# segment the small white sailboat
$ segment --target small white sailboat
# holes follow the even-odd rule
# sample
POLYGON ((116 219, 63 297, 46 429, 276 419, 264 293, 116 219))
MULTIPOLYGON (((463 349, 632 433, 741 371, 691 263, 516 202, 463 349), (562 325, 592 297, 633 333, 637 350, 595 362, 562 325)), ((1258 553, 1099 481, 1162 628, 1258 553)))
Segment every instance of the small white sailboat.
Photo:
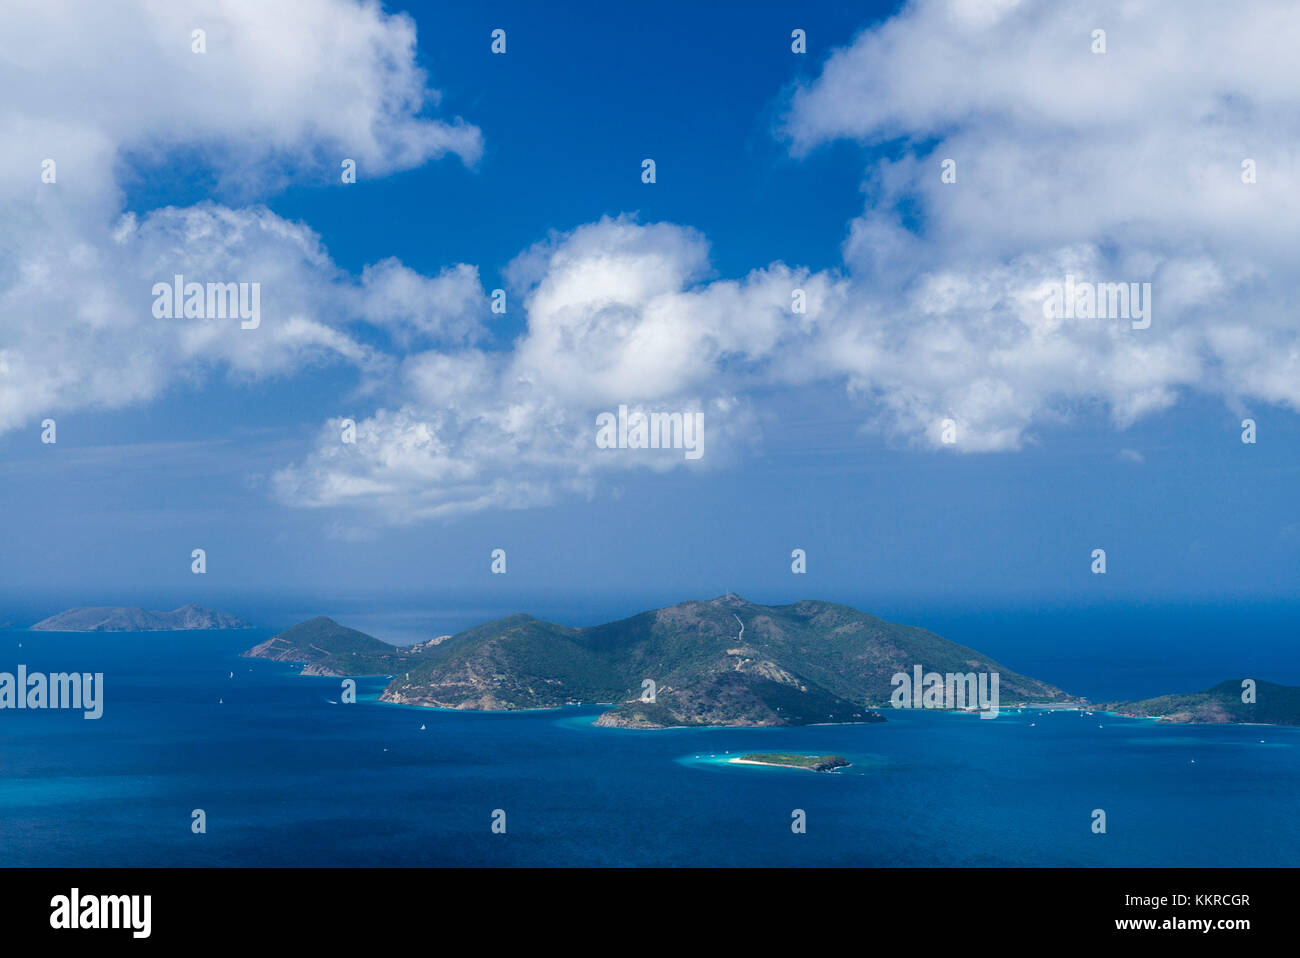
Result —
POLYGON ((231 671, 228 676, 229 678, 233 678, 233 671, 231 671))
POLYGON ((426 726, 423 724, 422 723, 419 730, 422 730, 420 731, 426 730, 426 726))
POLYGON ((223 699, 219 698, 219 704, 224 704, 224 703, 223 699))

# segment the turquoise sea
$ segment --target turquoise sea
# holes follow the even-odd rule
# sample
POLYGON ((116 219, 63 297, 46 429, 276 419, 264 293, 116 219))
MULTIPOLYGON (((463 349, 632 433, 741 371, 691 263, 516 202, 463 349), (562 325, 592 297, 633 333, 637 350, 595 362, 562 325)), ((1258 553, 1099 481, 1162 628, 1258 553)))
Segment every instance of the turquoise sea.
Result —
POLYGON ((0 866, 293 865, 468 865, 1285 866, 1300 862, 1300 728, 1177 726, 1077 712, 1005 713, 996 720, 929 712, 889 712, 886 724, 795 728, 632 731, 594 728, 598 707, 506 714, 424 710, 378 704, 382 678, 359 680, 359 703, 340 705, 340 679, 300 677, 292 666, 236 657, 271 630, 93 635, 0 631, 0 671, 103 671, 106 677, 104 718, 84 721, 79 712, 0 711, 0 866), (854 764, 836 773, 730 765, 728 759, 747 751, 839 752, 854 764), (192 810, 206 811, 207 834, 191 833, 192 810), (1107 833, 1092 833, 1093 809, 1106 811, 1107 833), (790 830, 795 808, 806 812, 807 834, 790 830), (496 809, 506 812, 506 834, 491 832, 496 809))

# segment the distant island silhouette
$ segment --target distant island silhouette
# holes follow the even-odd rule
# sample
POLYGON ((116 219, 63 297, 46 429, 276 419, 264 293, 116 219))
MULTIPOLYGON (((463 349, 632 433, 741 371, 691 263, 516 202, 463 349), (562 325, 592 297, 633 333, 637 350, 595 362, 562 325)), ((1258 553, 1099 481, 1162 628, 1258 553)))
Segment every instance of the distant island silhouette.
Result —
POLYGON ((215 611, 190 603, 169 612, 150 611, 137 607, 80 607, 71 609, 47 618, 29 627, 34 631, 99 632, 172 631, 190 630, 245 629, 252 626, 232 614, 215 611))

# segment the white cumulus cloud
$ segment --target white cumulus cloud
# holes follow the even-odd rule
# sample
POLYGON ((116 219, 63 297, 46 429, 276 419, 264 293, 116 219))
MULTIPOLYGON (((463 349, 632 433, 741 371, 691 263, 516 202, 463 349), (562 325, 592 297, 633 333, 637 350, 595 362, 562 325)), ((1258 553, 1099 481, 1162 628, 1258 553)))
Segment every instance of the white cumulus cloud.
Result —
POLYGON ((1300 281, 1291 264, 1300 206, 1300 119, 1292 105, 1300 64, 1288 47, 1300 32, 1300 7, 1283 0, 1245 0, 1227 12, 1213 1, 917 0, 828 56, 818 77, 793 89, 780 131, 797 157, 844 138, 862 145, 864 209, 847 226, 841 265, 826 271, 771 261, 733 279, 715 275, 707 237, 689 226, 614 215, 545 237, 506 269, 512 311, 523 312, 523 332, 503 349, 486 334, 487 300, 477 267, 460 263, 426 276, 381 252, 357 277, 337 268, 311 228, 241 200, 294 179, 335 177, 345 155, 367 176, 409 168, 447 154, 472 164, 482 150, 479 130, 455 118, 433 118, 438 98, 416 63, 412 20, 354 0, 285 5, 227 0, 198 7, 142 0, 103 7, 55 3, 0 10, 0 130, 7 145, 0 160, 0 422, 12 427, 58 409, 148 401, 175 379, 290 373, 316 361, 346 362, 364 371, 377 405, 357 413, 355 443, 344 443, 342 420, 324 422, 312 452, 276 473, 270 485, 283 501, 309 507, 365 506, 398 523, 588 495, 629 469, 712 468, 741 458, 796 389, 842 396, 863 425, 898 440, 945 449, 943 422, 956 422, 956 452, 1012 451, 1033 440, 1035 429, 1100 407, 1119 429, 1173 406, 1191 391, 1300 409, 1300 337, 1294 312, 1300 281), (257 331, 212 322, 159 324, 147 290, 176 272, 196 281, 260 282, 263 320, 257 331), (690 462, 677 450, 598 449, 595 416, 619 407, 703 415, 705 456, 690 462), (123 177, 184 149, 210 168, 222 201, 123 215, 123 177), (1146 328, 1127 317, 1060 316, 1043 311, 1054 287, 1068 282, 1150 288, 1146 328), (58 185, 38 182, 44 158, 58 159, 58 185), (191 53, 190 31, 207 30, 207 54, 191 53), (57 25, 71 15, 84 23, 71 37, 57 25), (1101 28, 1107 51, 1092 52, 1101 28))
POLYGON ((287 4, 224 0, 199 4, 141 0, 101 4, 49 1, 0 8, 0 214, 0 429, 18 428, 44 415, 97 406, 116 407, 152 399, 171 383, 219 371, 250 377, 289 372, 329 358, 375 370, 396 365, 366 346, 346 327, 357 320, 387 329, 402 340, 461 343, 476 336, 477 270, 460 265, 435 278, 417 277, 395 260, 384 259, 355 279, 338 270, 309 226, 285 220, 264 207, 215 204, 124 213, 124 179, 175 162, 211 172, 217 190, 234 201, 299 179, 338 183, 342 157, 355 160, 362 177, 406 169, 448 154, 472 164, 481 152, 481 133, 464 121, 431 116, 439 98, 416 63, 415 26, 409 16, 385 14, 377 3, 337 0, 287 4), (241 330, 238 321, 172 322, 154 317, 152 286, 179 274, 188 281, 260 284, 262 322, 256 330, 241 330), (206 53, 193 52, 195 29, 205 30, 206 53))

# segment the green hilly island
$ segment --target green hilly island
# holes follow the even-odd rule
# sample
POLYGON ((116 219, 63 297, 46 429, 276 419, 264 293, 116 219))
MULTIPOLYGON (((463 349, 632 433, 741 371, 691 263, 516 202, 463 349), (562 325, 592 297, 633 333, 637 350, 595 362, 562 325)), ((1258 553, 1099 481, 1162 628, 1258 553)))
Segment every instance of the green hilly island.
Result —
POLYGON ((1161 721, 1180 723, 1250 723, 1300 726, 1300 688, 1259 681, 1255 685, 1255 703, 1242 702, 1243 687, 1241 679, 1232 678, 1201 692, 1165 695, 1140 701, 1101 703, 1096 708, 1125 716, 1155 718, 1161 721))
POLYGON ((596 724, 634 729, 682 726, 771 726, 884 721, 877 708, 889 706, 892 674, 921 665, 929 672, 999 672, 1001 703, 1079 701, 1057 688, 1014 672, 978 652, 919 628, 890 623, 850 607, 817 600, 778 606, 757 605, 733 594, 706 601, 690 601, 597 626, 569 627, 518 613, 404 650, 322 617, 299 624, 248 651, 245 655, 306 664, 306 674, 393 676, 380 701, 422 706, 483 710, 543 708, 577 703, 609 705, 596 724), (654 701, 641 700, 649 695, 645 680, 654 682, 654 701))
POLYGON ((353 629, 347 628, 324 616, 319 616, 300 623, 245 652, 242 656, 305 664, 301 674, 339 676, 389 675, 402 668, 434 643, 411 647, 399 647, 353 629))

